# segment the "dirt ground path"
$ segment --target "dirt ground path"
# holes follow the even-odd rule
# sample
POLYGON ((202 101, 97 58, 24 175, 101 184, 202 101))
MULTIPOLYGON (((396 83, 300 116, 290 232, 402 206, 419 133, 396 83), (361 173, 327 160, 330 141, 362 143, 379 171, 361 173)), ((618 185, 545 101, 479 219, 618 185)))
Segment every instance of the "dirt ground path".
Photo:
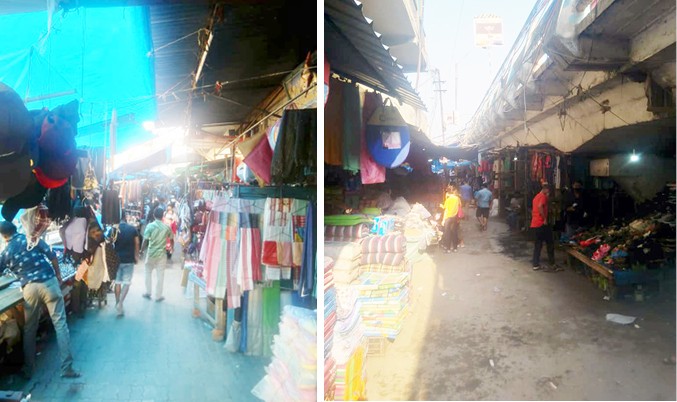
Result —
POLYGON ((434 249, 416 265, 412 282, 412 308, 403 331, 382 356, 368 356, 368 399, 376 400, 675 400, 675 366, 663 365, 663 358, 675 353, 675 286, 673 275, 662 294, 642 302, 603 300, 604 294, 582 276, 570 270, 556 273, 532 272, 529 255, 532 245, 518 236, 508 235, 506 225, 490 222, 488 233, 480 234, 473 223, 465 222, 464 227, 466 247, 453 254, 444 254, 434 249), (607 322, 605 317, 608 312, 636 316, 638 327, 607 322))

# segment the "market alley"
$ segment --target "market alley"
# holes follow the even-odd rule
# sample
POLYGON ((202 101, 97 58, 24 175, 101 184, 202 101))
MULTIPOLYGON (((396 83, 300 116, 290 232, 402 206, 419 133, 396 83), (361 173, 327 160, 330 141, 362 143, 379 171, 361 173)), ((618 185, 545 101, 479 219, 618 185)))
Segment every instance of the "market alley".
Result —
MULTIPOLYGON (((415 266, 412 287, 412 310, 400 335, 382 356, 368 356, 367 396, 372 400, 675 400, 675 366, 663 364, 663 359, 675 353, 674 275, 666 281, 663 293, 642 302, 627 300, 603 300, 604 294, 585 278, 569 269, 554 273, 532 271, 529 260, 532 244, 519 236, 509 234, 505 225, 491 221, 488 232, 480 233, 473 221, 464 223, 465 248, 454 254, 444 254, 436 250, 415 266), (606 321, 606 313, 618 313, 637 317, 636 325, 621 325, 606 321)), ((558 254, 558 263, 562 264, 563 256, 558 254)))
POLYGON ((270 359, 230 353, 224 349, 224 343, 212 341, 211 328, 203 321, 192 317, 193 302, 180 287, 181 271, 176 263, 165 274, 165 300, 160 303, 143 298, 143 265, 136 265, 129 295, 125 304, 125 316, 116 318, 114 294, 108 293, 108 306, 88 308, 83 319, 68 316, 74 355, 74 366, 83 374, 80 378, 72 380, 58 378, 59 361, 55 338, 52 330, 45 341, 38 342, 42 352, 37 361, 37 371, 31 381, 25 384, 16 376, 2 378, 2 389, 15 389, 31 395, 31 401, 215 401, 257 401, 251 393, 252 388, 264 377, 264 367, 270 359))

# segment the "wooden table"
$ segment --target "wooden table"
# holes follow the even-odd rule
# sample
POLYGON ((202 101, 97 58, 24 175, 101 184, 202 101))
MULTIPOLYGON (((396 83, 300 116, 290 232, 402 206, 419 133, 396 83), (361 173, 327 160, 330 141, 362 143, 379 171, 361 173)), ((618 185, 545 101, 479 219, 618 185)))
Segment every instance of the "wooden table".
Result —
POLYGON ((0 314, 13 307, 17 305, 23 301, 23 296, 20 288, 10 288, 9 285, 14 282, 18 280, 18 279, 6 276, 0 276, 0 314))
POLYGON ((225 338, 226 319, 226 315, 223 310, 224 304, 224 298, 215 298, 215 302, 212 303, 207 297, 207 308, 203 309, 200 305, 200 290, 204 291, 206 288, 206 284, 204 280, 197 277, 194 273, 190 272, 188 276, 188 281, 193 283, 194 289, 194 302, 193 317, 198 318, 203 318, 215 328, 212 331, 212 339, 215 341, 221 341, 225 338), (213 317, 209 311, 210 309, 214 309, 213 317))
POLYGON ((596 272, 607 280, 608 285, 605 289, 609 298, 615 298, 617 294, 617 288, 615 282, 613 270, 610 269, 586 256, 579 251, 572 248, 566 248, 567 256, 567 266, 571 268, 572 266, 572 259, 575 259, 581 262, 586 266, 596 272))

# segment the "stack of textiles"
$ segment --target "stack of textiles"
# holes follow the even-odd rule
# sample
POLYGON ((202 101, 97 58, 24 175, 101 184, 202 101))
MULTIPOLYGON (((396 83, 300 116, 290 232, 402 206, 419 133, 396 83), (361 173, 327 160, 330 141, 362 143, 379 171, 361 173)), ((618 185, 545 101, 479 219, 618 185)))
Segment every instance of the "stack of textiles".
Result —
POLYGON ((272 362, 266 369, 266 376, 252 389, 252 394, 258 398, 265 401, 287 402, 300 401, 317 401, 317 351, 316 347, 317 327, 317 311, 291 306, 285 306, 280 325, 280 333, 274 337, 272 362))
POLYGON ((359 292, 360 313, 365 327, 365 337, 386 337, 394 340, 400 332, 408 310, 410 273, 386 273, 366 272, 359 277, 359 284, 354 286, 359 292))
POLYGON ((362 322, 359 312, 358 292, 354 286, 340 286, 336 283, 337 315, 337 320, 334 331, 334 337, 332 355, 336 363, 336 374, 334 400, 340 401, 355 400, 366 400, 366 368, 365 361, 367 350, 367 345, 362 322))
POLYGON ((360 264, 360 273, 371 272, 394 273, 404 272, 406 264, 406 238, 400 234, 390 234, 383 236, 370 236, 362 241, 362 254, 360 264))
POLYGON ((333 279, 336 285, 345 284, 349 284, 355 281, 358 277, 360 273, 360 263, 362 255, 362 248, 360 244, 349 242, 325 242, 325 256, 332 258, 334 260, 333 273, 333 279))
POLYGON ((343 241, 347 242, 354 241, 359 241, 363 238, 369 235, 369 231, 373 222, 371 218, 365 215, 335 215, 333 216, 326 216, 324 220, 325 226, 325 241, 343 241))
POLYGON ((333 278, 333 260, 329 257, 325 257, 324 262, 324 284, 325 288, 324 295, 324 317, 325 321, 324 338, 324 400, 334 400, 336 373, 336 362, 331 353, 333 347, 334 331, 337 320, 337 296, 333 278))

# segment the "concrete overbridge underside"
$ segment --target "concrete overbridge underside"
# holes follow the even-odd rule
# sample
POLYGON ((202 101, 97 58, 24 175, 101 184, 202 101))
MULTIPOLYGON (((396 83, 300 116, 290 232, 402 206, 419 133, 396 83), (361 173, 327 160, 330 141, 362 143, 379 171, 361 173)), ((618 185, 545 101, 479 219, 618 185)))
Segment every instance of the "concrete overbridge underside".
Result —
POLYGON ((502 147, 510 145, 532 145, 547 143, 564 152, 572 152, 603 132, 668 118, 673 121, 671 126, 674 136, 675 94, 675 0, 600 0, 595 9, 577 25, 575 46, 565 46, 559 37, 552 35, 546 36, 543 50, 548 56, 541 68, 536 67, 524 91, 521 83, 501 81, 501 91, 475 117, 480 123, 481 140, 483 147, 502 147), (513 85, 521 89, 512 92, 507 89, 513 85))

